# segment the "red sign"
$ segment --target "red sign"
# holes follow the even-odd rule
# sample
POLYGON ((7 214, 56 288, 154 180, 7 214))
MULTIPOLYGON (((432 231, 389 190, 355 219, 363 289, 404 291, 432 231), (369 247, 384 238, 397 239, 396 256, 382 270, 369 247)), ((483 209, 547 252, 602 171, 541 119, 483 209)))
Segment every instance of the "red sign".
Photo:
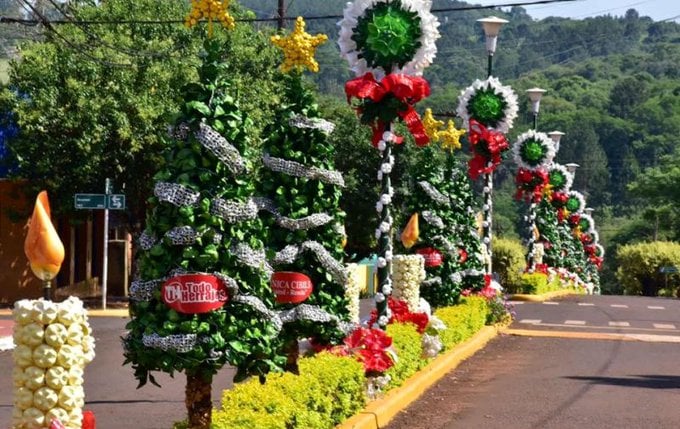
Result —
POLYGON ((425 261, 425 267, 437 267, 443 264, 443 256, 441 252, 434 248, 428 247, 427 248, 423 248, 416 250, 416 253, 423 256, 425 261))
POLYGON ((216 276, 204 274, 185 274, 173 277, 165 281, 161 289, 161 297, 164 303, 178 312, 188 314, 206 313, 221 307, 227 302, 228 296, 226 288, 222 282, 216 276))
POLYGON ((276 303, 296 304, 305 301, 311 295, 313 288, 312 280, 304 274, 296 272, 275 272, 271 278, 271 286, 276 296, 276 303))

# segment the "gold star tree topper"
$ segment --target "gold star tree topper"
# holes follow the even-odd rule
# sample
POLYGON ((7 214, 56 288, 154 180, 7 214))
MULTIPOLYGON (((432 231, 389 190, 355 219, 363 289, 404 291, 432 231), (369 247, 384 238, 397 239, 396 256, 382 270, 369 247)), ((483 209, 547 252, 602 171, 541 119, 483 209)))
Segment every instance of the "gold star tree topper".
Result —
POLYGON ((314 57, 316 48, 328 39, 327 35, 323 34, 318 34, 313 36, 305 32, 305 23, 302 17, 297 17, 294 31, 285 37, 277 35, 271 37, 272 43, 282 49, 284 54, 284 61, 281 66, 281 70, 286 73, 293 69, 301 70, 306 68, 313 72, 319 72, 319 66, 314 57))
POLYGON ((208 32, 209 36, 212 36, 213 25, 212 27, 213 20, 220 21, 225 28, 229 29, 233 29, 235 25, 235 20, 228 12, 229 5, 231 0, 191 0, 191 10, 189 14, 185 19, 185 26, 190 28, 196 25, 201 19, 208 19, 208 32))
POLYGON ((422 119, 422 123, 426 134, 432 142, 439 142, 439 129, 444 126, 444 122, 436 119, 434 117, 431 109, 426 109, 422 119))
POLYGON ((460 138, 467 132, 463 129, 456 129, 453 121, 449 120, 447 124, 447 128, 438 132, 439 140, 443 148, 452 151, 456 150, 461 148, 460 138))

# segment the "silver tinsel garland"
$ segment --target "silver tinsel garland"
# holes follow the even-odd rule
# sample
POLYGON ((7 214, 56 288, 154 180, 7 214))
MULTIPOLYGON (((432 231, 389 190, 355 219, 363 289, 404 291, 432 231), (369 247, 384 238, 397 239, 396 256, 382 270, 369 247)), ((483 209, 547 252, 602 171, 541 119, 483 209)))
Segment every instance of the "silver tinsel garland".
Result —
POLYGON ((219 198, 217 198, 212 201, 210 209, 210 214, 221 218, 230 223, 235 223, 243 221, 255 219, 257 217, 258 207, 252 199, 245 202, 234 200, 226 200, 219 198))
POLYGON ((167 129, 167 133, 169 137, 174 139, 183 141, 187 139, 189 134, 190 129, 188 125, 184 121, 176 126, 170 125, 167 129))
POLYGON ((432 185, 426 181, 421 181, 417 183, 431 199, 438 203, 442 205, 447 205, 447 206, 451 204, 449 197, 445 196, 432 185))
POLYGON ((324 183, 340 186, 341 187, 346 186, 341 172, 313 167, 307 167, 300 163, 270 156, 271 155, 265 153, 263 156, 263 162, 266 167, 275 172, 279 172, 290 176, 299 177, 303 177, 314 180, 319 180, 324 183))
POLYGON ((271 260, 272 265, 292 264, 297 258, 301 251, 300 247, 296 245, 288 245, 283 249, 276 253, 272 261, 271 260))
POLYGON ((346 334, 350 333, 356 326, 351 323, 342 321, 336 316, 331 314, 317 306, 307 305, 309 304, 301 304, 293 308, 281 311, 279 314, 280 320, 285 324, 301 320, 305 320, 320 323, 334 323, 346 334))
POLYGON ((232 174, 237 175, 243 174, 246 170, 246 164, 239 151, 225 139, 225 138, 212 128, 204 123, 200 123, 198 131, 195 134, 196 139, 207 149, 215 155, 220 161, 224 163, 232 174))
POLYGON ((316 228, 325 225, 334 219, 331 216, 325 213, 316 213, 306 217, 298 219, 294 219, 282 216, 277 216, 276 223, 283 228, 290 230, 290 231, 305 230, 316 228))
POLYGON ((445 226, 442 219, 431 211, 423 211, 421 214, 424 220, 429 224, 438 229, 444 229, 445 226))
POLYGON ((289 124, 291 127, 300 128, 315 129, 319 130, 328 135, 332 133, 335 128, 335 124, 321 118, 311 118, 301 115, 295 115, 289 120, 289 124))
POLYGON ((198 336, 195 334, 187 334, 171 335, 163 337, 156 333, 144 334, 142 337, 142 343, 149 348, 157 348, 166 351, 174 351, 178 353, 186 353, 193 349, 198 342, 198 336))
POLYGON ((164 282, 164 279, 156 279, 154 280, 144 281, 136 280, 132 282, 130 288, 129 293, 129 297, 131 300, 140 302, 143 301, 150 301, 153 297, 153 293, 158 290, 160 285, 164 282))
POLYGON ((154 189, 154 195, 161 201, 168 202, 178 207, 195 205, 200 197, 200 192, 191 189, 183 185, 165 182, 156 182, 154 189))
POLYGON ((230 252, 236 257, 239 262, 243 265, 262 270, 270 277, 273 271, 266 258, 266 254, 264 249, 255 250, 245 243, 239 243, 230 249, 230 252))
POLYGON ((157 239, 154 235, 149 233, 145 230, 140 236, 138 240, 138 241, 140 248, 146 251, 150 250, 153 246, 156 243, 157 239))
POLYGON ((270 199, 263 197, 254 197, 253 200, 259 210, 266 211, 274 215, 277 225, 292 231, 312 229, 326 224, 333 220, 331 216, 325 213, 318 213, 299 219, 293 219, 281 215, 274 202, 270 199))

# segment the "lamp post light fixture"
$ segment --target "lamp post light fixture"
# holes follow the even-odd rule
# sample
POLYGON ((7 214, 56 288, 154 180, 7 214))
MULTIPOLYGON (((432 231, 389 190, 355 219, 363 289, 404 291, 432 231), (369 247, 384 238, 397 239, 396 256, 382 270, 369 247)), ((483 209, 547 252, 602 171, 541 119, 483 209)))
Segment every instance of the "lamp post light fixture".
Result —
POLYGON ((552 131, 547 134, 551 138, 555 145, 555 151, 557 152, 559 151, 561 138, 566 134, 560 131, 552 131))
POLYGON ((580 165, 576 163, 566 163, 565 166, 570 174, 574 175, 576 171, 576 169, 580 167, 580 165))
POLYGON ((584 210, 584 211, 587 215, 592 216, 592 214, 594 210, 593 208, 587 207, 584 210))
POLYGON ((492 76, 492 59, 496 49, 498 35, 503 24, 508 23, 509 21, 495 16, 491 16, 486 18, 479 19, 476 21, 482 23, 483 28, 486 38, 486 47, 488 55, 488 60, 487 77, 492 76))
POLYGON ((536 130, 537 128, 537 121, 540 108, 540 102, 542 97, 546 90, 537 87, 526 90, 526 92, 532 104, 533 124, 533 129, 536 130))
MULTIPOLYGON (((493 172, 484 174, 484 184, 483 199, 484 203, 483 208, 483 235, 482 239, 488 256, 485 269, 487 274, 492 274, 492 233, 493 211, 493 172)), ((497 44, 497 38, 501 28, 505 24, 510 21, 494 16, 476 20, 481 23, 486 37, 486 48, 488 56, 487 78, 492 76, 493 57, 495 53, 497 44)))

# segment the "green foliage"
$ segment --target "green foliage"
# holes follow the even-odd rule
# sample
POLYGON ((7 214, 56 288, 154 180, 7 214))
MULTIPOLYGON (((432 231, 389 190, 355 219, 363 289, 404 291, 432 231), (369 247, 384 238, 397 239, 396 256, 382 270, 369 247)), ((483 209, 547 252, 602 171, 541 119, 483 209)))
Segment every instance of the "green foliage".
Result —
POLYGON ((562 289, 559 278, 556 276, 552 281, 548 281, 548 276, 542 273, 526 273, 521 276, 521 293, 528 294, 534 294, 538 295, 562 289))
POLYGON ((663 267, 680 267, 680 244, 673 242, 658 242, 632 244, 621 246, 616 255, 619 266, 616 275, 623 286, 625 294, 633 295, 656 296, 662 292, 666 295, 674 295, 680 285, 680 275, 676 273, 664 274, 659 270, 663 267))
MULTIPOLYGON (((274 298, 265 273, 240 262, 231 248, 243 242, 255 250, 264 248, 261 239, 263 227, 259 218, 240 222, 230 222, 213 211, 215 198, 244 203, 254 192, 253 178, 248 176, 252 169, 254 152, 250 139, 251 121, 241 110, 231 93, 232 87, 224 71, 219 41, 213 40, 205 43, 206 51, 200 71, 200 81, 185 86, 185 100, 179 117, 174 125, 176 132, 183 126, 189 128, 186 137, 179 136, 167 142, 155 181, 181 185, 200 194, 196 204, 172 203, 157 196, 149 198, 150 209, 144 234, 156 242, 150 247, 139 251, 139 281, 157 281, 170 277, 178 269, 184 272, 222 273, 234 279, 241 293, 259 298, 271 309, 274 298), (247 172, 234 173, 206 147, 195 136, 200 124, 207 124, 228 140, 243 158, 247 172), (168 235, 177 227, 189 227, 198 235, 195 239, 183 244, 175 244, 168 235)), ((208 313, 194 314, 180 314, 164 305, 159 286, 148 300, 131 299, 131 321, 126 325, 130 332, 126 339, 126 363, 131 362, 141 386, 149 379, 154 382, 151 371, 200 373, 205 376, 213 375, 227 362, 237 367, 237 379, 253 374, 263 377, 270 371, 280 369, 285 361, 275 326, 252 307, 230 300, 224 307, 208 313), (161 347, 149 347, 144 344, 144 336, 157 335, 163 338, 189 334, 198 336, 196 343, 189 351, 165 350, 161 347)))
MULTIPOLYGON (((277 210, 277 215, 296 220, 313 215, 326 214, 332 219, 327 223, 313 228, 293 228, 282 226, 272 214, 265 215, 266 245, 270 253, 282 251, 287 246, 294 245, 303 250, 293 262, 276 265, 275 270, 300 272, 310 277, 314 288, 311 296, 304 303, 308 305, 314 305, 342 319, 347 319, 348 311, 343 282, 335 277, 314 252, 306 251, 302 246, 304 242, 312 241, 320 244, 338 264, 343 264, 344 214, 340 206, 341 186, 319 178, 298 177, 286 171, 282 172, 268 167, 265 162, 259 183, 260 194, 272 200, 277 210)), ((264 156, 281 159, 311 168, 334 171, 335 150, 328 138, 328 134, 321 129, 293 125, 292 121, 309 120, 323 121, 313 91, 305 85, 300 74, 294 73, 282 77, 285 89, 281 105, 277 109, 272 122, 265 129, 266 138, 262 148, 264 156)), ((313 338, 320 343, 336 343, 341 341, 344 335, 334 323, 322 323, 305 321, 286 324, 281 335, 284 342, 294 342, 299 338, 313 338)), ((281 308, 291 308, 289 304, 281 308)))
POLYGON ((481 244, 477 229, 474 208, 477 204, 465 167, 460 160, 437 144, 432 143, 414 154, 415 161, 409 178, 407 195, 405 199, 408 217, 413 213, 419 213, 420 238, 418 242, 410 249, 403 251, 412 253, 422 248, 433 247, 443 253, 443 263, 435 267, 426 267, 427 278, 421 289, 421 295, 434 307, 456 305, 463 289, 478 290, 482 288, 484 267, 481 255, 481 244), (427 184, 446 197, 448 201, 437 200, 422 186, 427 184), (441 219, 441 225, 437 225, 436 218, 441 219))
POLYGON ((461 304, 454 306, 439 308, 434 313, 447 327, 444 332, 440 332, 440 338, 444 347, 444 350, 448 350, 471 337, 485 325, 487 319, 488 307, 485 297, 470 296, 461 300, 461 304))
POLYGON ((300 376, 289 373, 270 376, 263 386, 254 378, 223 392, 221 408, 214 411, 212 428, 219 429, 260 428, 264 429, 315 428, 322 429, 333 427, 358 411, 365 405, 366 399, 364 395, 364 372, 363 365, 352 358, 334 356, 327 353, 322 353, 313 357, 299 359, 300 376))
POLYGON ((508 293, 515 293, 521 289, 520 279, 526 265, 523 246, 516 240, 498 238, 494 238, 493 243, 493 262, 492 264, 494 272, 498 274, 500 283, 508 293))
MULTIPOLYGON (((185 84, 195 79, 205 28, 189 30, 180 24, 149 25, 131 23, 123 25, 59 26, 58 33, 48 31, 37 41, 23 43, 20 58, 11 64, 9 89, 0 94, 0 109, 13 110, 21 131, 20 136, 7 144, 19 168, 18 176, 28 179, 33 190, 48 189, 55 213, 69 213, 73 219, 87 215, 86 211, 73 209, 73 193, 101 192, 105 178, 112 177, 115 191, 125 190, 130 225, 143 225, 147 198, 151 193, 152 177, 160 160, 168 117, 175 114, 181 101, 181 91, 185 84)), ((266 36, 256 33, 251 26, 241 24, 231 33, 215 32, 215 41, 219 39, 222 53, 230 59, 226 72, 233 76, 233 93, 243 92, 248 98, 245 107, 256 121, 251 132, 256 137, 261 130, 264 112, 277 101, 278 84, 273 81, 273 70, 276 58, 266 36)), ((187 13, 187 2, 178 0, 111 0, 104 2, 69 2, 69 10, 78 21, 157 21, 181 19, 187 13)))
POLYGON ((415 325, 411 323, 392 323, 387 326, 386 331, 387 335, 393 339, 392 346, 397 356, 397 360, 394 365, 385 373, 391 377, 389 388, 398 387, 416 372, 424 367, 429 362, 422 355, 421 333, 419 334, 415 325))

